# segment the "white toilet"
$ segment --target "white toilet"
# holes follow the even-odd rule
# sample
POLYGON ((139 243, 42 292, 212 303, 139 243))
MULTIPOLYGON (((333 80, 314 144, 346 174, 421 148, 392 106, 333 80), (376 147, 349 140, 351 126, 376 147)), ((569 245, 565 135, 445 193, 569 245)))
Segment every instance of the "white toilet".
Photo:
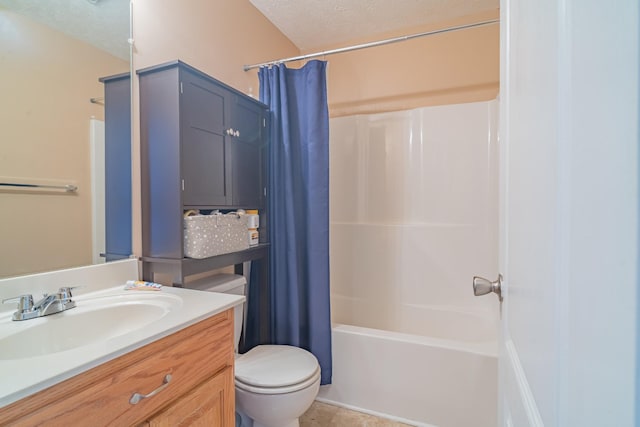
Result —
MULTIPOLYGON (((235 368, 236 411, 240 418, 239 422, 242 427, 276 427, 299 427, 298 419, 311 405, 318 393, 320 384, 320 367, 316 358, 310 352, 296 347, 283 345, 260 345, 241 355, 237 354, 244 318, 244 304, 235 307, 234 332, 236 357, 235 368)), ((242 276, 230 274, 221 274, 195 281, 186 285, 189 289, 245 295, 246 279, 242 276)))

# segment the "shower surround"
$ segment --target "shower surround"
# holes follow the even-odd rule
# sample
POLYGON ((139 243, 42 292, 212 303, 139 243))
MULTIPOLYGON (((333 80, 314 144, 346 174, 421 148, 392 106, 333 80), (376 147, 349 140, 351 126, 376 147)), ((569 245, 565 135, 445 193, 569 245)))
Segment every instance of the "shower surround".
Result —
POLYGON ((319 400, 387 416, 418 425, 459 426, 490 426, 496 423, 498 300, 491 296, 473 297, 472 276, 496 277, 498 257, 498 174, 497 101, 429 107, 406 111, 345 117, 331 119, 330 155, 331 177, 331 293, 334 359, 333 385, 321 388, 319 400))

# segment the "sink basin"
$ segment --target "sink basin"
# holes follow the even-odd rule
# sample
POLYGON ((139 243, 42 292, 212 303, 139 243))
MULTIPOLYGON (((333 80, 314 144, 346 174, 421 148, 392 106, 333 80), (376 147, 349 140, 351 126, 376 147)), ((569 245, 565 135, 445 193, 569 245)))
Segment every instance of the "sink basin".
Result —
POLYGON ((3 320, 0 324, 0 360, 22 359, 47 355, 101 342, 108 346, 108 340, 136 331, 160 319, 181 305, 181 300, 173 295, 160 294, 154 295, 126 294, 117 296, 101 297, 88 299, 76 298, 77 307, 63 312, 35 319, 20 321, 3 320))

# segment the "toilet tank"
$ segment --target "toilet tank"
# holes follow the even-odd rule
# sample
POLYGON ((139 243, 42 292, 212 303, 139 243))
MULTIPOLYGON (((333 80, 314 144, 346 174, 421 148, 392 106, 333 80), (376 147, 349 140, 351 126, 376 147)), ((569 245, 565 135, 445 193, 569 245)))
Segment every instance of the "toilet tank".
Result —
MULTIPOLYGON (((185 284, 185 288, 210 292, 224 293, 238 295, 245 295, 246 284, 246 280, 244 276, 232 274, 220 274, 212 276, 206 277, 185 284)), ((244 317, 244 309, 245 303, 235 306, 234 311, 234 348, 236 353, 238 353, 238 347, 243 329, 244 317)))

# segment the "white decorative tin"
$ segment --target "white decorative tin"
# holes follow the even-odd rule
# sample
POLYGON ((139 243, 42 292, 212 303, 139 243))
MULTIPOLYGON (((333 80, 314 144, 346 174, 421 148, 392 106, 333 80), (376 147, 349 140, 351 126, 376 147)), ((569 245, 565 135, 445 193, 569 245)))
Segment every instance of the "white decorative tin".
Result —
POLYGON ((233 213, 229 214, 207 215, 197 215, 184 217, 184 253, 185 257, 200 259, 232 252, 243 250, 249 248, 249 243, 247 237, 247 218, 233 213))

